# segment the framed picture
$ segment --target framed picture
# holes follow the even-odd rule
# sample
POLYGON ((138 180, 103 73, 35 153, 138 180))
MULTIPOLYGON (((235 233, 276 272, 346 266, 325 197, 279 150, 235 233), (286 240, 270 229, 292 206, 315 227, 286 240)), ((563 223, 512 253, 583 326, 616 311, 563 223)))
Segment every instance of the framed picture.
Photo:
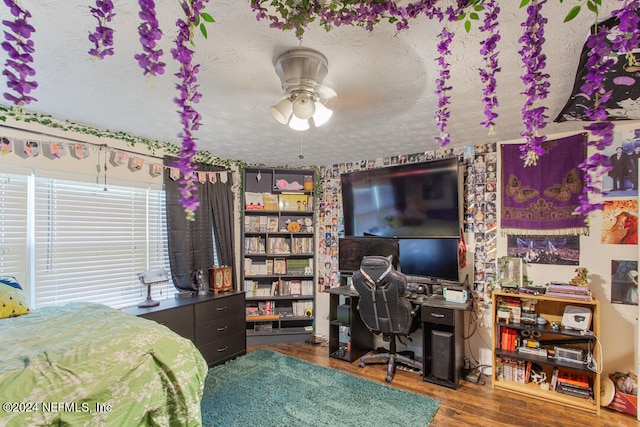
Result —
POLYGON ((499 286, 504 290, 521 288, 523 280, 522 259, 517 257, 503 257, 498 260, 498 272, 497 281, 499 286))
POLYGON ((273 269, 273 274, 279 275, 286 274, 286 260, 283 258, 276 258, 275 260, 274 258, 273 269))

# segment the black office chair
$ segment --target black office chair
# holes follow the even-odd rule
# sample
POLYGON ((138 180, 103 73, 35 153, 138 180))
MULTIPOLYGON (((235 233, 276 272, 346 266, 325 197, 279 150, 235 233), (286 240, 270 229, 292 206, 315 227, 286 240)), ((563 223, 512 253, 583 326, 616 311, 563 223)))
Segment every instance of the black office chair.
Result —
POLYGON ((390 344, 388 352, 369 354, 362 357, 360 361, 360 367, 364 367, 367 362, 387 363, 387 374, 385 378, 387 382, 391 382, 398 363, 423 371, 423 364, 410 357, 398 353, 396 349, 398 336, 409 336, 413 318, 418 310, 413 308, 410 302, 405 295, 407 284, 406 276, 393 268, 391 257, 375 256, 365 256, 362 261, 360 269, 352 277, 354 289, 359 293, 359 301, 357 307, 364 324, 373 332, 382 334, 390 337, 390 344))

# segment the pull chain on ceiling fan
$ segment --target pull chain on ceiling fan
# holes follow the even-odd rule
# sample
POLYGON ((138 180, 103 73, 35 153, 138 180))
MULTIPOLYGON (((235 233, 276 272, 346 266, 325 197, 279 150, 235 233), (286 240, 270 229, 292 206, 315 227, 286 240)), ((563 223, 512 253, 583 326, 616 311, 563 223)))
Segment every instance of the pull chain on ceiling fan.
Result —
POLYGON ((322 125, 328 121, 333 113, 331 109, 337 97, 336 91, 326 86, 322 86, 322 82, 328 71, 328 63, 326 57, 318 52, 307 48, 300 48, 285 52, 276 60, 275 69, 282 83, 282 87, 286 94, 282 100, 270 108, 272 114, 277 121, 294 129, 302 131, 309 129, 312 120, 315 127, 322 125))

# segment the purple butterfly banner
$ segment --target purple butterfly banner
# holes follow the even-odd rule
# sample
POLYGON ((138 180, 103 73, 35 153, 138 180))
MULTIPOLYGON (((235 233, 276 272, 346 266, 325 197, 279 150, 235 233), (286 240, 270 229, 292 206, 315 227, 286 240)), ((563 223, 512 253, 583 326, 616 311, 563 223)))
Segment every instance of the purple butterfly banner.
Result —
POLYGON ((501 144, 501 234, 506 235, 532 236, 553 235, 580 235, 589 233, 585 217, 574 213, 579 204, 579 197, 582 192, 584 174, 578 167, 586 158, 586 147, 587 133, 575 135, 543 142, 545 154, 540 157, 535 166, 524 166, 519 144, 501 144))

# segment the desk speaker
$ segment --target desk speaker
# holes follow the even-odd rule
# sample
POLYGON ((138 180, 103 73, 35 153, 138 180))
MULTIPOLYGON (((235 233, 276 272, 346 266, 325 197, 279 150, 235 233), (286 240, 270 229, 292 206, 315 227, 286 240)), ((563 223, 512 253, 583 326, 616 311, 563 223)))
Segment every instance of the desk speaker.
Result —
POLYGON ((432 361, 432 375, 437 378, 449 381, 453 381, 454 366, 453 365, 453 354, 454 334, 446 331, 433 330, 431 331, 432 361))

